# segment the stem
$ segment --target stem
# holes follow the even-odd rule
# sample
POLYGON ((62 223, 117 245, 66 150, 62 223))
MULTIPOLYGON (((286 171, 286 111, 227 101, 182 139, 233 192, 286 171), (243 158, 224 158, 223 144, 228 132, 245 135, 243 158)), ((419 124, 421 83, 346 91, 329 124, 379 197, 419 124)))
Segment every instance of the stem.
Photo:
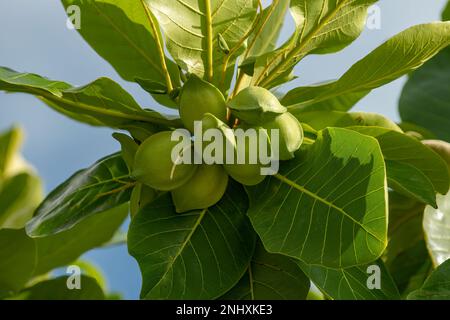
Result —
POLYGON ((243 72, 239 71, 238 79, 237 80, 234 88, 232 93, 231 94, 229 99, 231 99, 235 97, 239 91, 241 85, 245 74, 243 72))
POLYGON ((252 266, 252 262, 249 263, 248 271, 249 277, 249 281, 251 296, 251 300, 254 300, 254 290, 253 277, 252 266))
POLYGON ((152 14, 147 6, 144 1, 145 0, 140 0, 145 12, 152 30, 156 43, 156 47, 157 47, 160 60, 163 71, 165 77, 166 83, 167 88, 169 93, 173 91, 173 86, 170 74, 167 67, 166 58, 163 47, 162 42, 161 36, 158 29, 156 27, 152 14))
POLYGON ((213 67, 213 34, 212 21, 211 0, 205 0, 205 4, 207 31, 206 29, 207 37, 207 76, 210 82, 212 82, 214 74, 213 67))

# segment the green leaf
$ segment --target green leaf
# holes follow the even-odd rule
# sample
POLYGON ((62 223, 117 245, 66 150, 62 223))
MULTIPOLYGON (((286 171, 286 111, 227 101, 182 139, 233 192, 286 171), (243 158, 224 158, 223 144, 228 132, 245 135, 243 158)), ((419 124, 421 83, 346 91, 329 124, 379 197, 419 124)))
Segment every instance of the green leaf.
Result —
POLYGON ((333 87, 336 85, 336 81, 332 82, 329 82, 325 84, 320 84, 295 88, 288 92, 281 100, 284 105, 288 106, 291 111, 299 110, 296 112, 304 112, 322 110, 330 110, 345 111, 349 110, 370 93, 371 90, 354 92, 350 92, 343 94, 337 92, 329 97, 321 98, 321 96, 333 91, 333 87))
POLYGON ((59 81, 55 81, 47 79, 35 74, 29 73, 20 73, 6 67, 0 67, 0 89, 11 92, 32 92, 35 90, 43 94, 53 95, 60 98, 62 97, 62 91, 72 88, 69 84, 59 81))
POLYGON ((363 112, 349 112, 331 111, 317 111, 303 112, 297 109, 291 110, 290 111, 298 120, 311 126, 318 131, 330 127, 341 127, 364 126, 375 126, 390 129, 394 131, 403 132, 393 121, 379 114, 363 112))
POLYGON ((290 0, 275 0, 266 8, 265 8, 258 23, 255 27, 253 32, 248 41, 249 45, 249 49, 245 54, 250 57, 254 56, 255 57, 271 51, 276 48, 277 42, 284 24, 286 15, 290 4, 290 0))
POLYGON ((417 201, 393 191, 389 191, 389 243, 383 258, 384 261, 403 297, 420 287, 427 276, 426 274, 431 266, 431 261, 424 240, 424 234, 422 226, 423 216, 425 205, 417 201))
POLYGON ((10 174, 10 168, 13 164, 14 159, 18 152, 22 144, 23 137, 23 133, 21 129, 16 127, 14 127, 9 130, 0 134, 0 179, 4 178, 10 174))
POLYGON ((71 281, 65 276, 58 278, 44 281, 36 284, 30 288, 28 288, 23 291, 17 296, 13 297, 12 300, 65 300, 104 300, 104 294, 101 288, 95 279, 85 276, 81 276, 80 283, 81 281, 81 290, 73 289, 74 290, 68 289, 67 282, 71 281))
POLYGON ((233 287, 241 278, 245 272, 254 250, 255 238, 250 224, 245 214, 248 206, 246 196, 242 186, 232 183, 223 199, 216 206, 200 211, 194 211, 184 214, 176 214, 170 194, 165 194, 144 208, 132 221, 128 236, 129 253, 139 262, 143 279, 143 285, 140 296, 145 299, 213 299, 218 298, 233 287))
POLYGON ((77 121, 83 122, 91 125, 118 128, 125 126, 134 122, 147 122, 156 124, 169 126, 176 125, 172 120, 167 119, 153 111, 142 110, 132 96, 119 85, 113 81, 107 78, 101 78, 96 80, 88 85, 76 88, 67 84, 46 79, 36 75, 19 73, 10 69, 0 67, 0 90, 4 90, 10 92, 19 92, 31 94, 38 97, 53 109, 77 121))
POLYGON ((130 201, 130 214, 133 219, 141 209, 154 200, 159 196, 161 192, 154 189, 150 187, 138 182, 132 191, 130 201))
POLYGON ((260 243, 258 243, 249 267, 243 278, 239 282, 236 286, 219 299, 226 300, 305 300, 308 294, 310 286, 310 281, 301 270, 294 259, 281 255, 268 253, 260 243))
MULTIPOLYGON (((407 135, 387 129, 378 127, 352 127, 351 129, 363 134, 374 137, 379 141, 385 160, 396 162, 413 166, 424 174, 432 183, 436 191, 442 194, 446 194, 449 189, 450 181, 446 162, 436 153, 424 145, 419 141, 407 135)), ((406 181, 404 185, 408 183, 406 181)))
POLYGON ((293 89, 283 98, 282 103, 287 106, 304 110, 319 109, 331 110, 338 107, 338 111, 347 111, 361 98, 372 90, 399 78, 420 67, 439 52, 450 44, 450 22, 436 22, 412 27, 391 38, 353 66, 337 81, 313 88, 309 87, 293 89), (394 61, 387 64, 386 61, 394 61))
POLYGON ((391 188, 403 194, 420 201, 433 207, 437 207, 436 200, 436 195, 434 187, 432 183, 424 173, 412 165, 402 162, 386 160, 386 165, 388 181, 391 188))
POLYGON ((426 243, 432 259, 435 266, 438 266, 450 258, 450 239, 449 235, 450 225, 450 193, 444 196, 438 194, 438 209, 427 206, 424 213, 423 226, 426 237, 426 243))
POLYGON ((93 263, 89 261, 83 260, 79 260, 74 263, 74 265, 78 266, 81 270, 83 275, 90 277, 96 280, 97 283, 100 287, 105 294, 108 290, 107 280, 104 275, 102 270, 96 265, 93 263))
POLYGON ((391 260, 407 248, 415 245, 419 241, 423 240, 422 222, 425 205, 417 201, 392 190, 389 190, 389 243, 385 257, 385 258, 389 267, 389 260, 391 260))
POLYGON ((18 291, 26 284, 33 274, 36 262, 36 249, 34 241, 26 235, 25 230, 13 230, 5 229, 0 231, 0 296, 2 296, 18 291))
POLYGON ((114 133, 113 136, 120 144, 122 149, 121 154, 131 173, 134 163, 135 155, 139 147, 139 146, 134 140, 134 139, 129 136, 125 134, 119 133, 114 133))
POLYGON ((43 188, 40 178, 34 175, 26 173, 20 173, 0 183, 0 228, 20 229, 24 228, 27 221, 32 217, 35 210, 43 199, 43 188))
POLYGON ((249 189, 250 203, 249 216, 255 229, 261 238, 267 250, 272 253, 279 253, 303 260, 305 263, 337 268, 366 264, 380 257, 387 244, 387 190, 384 160, 378 143, 374 138, 362 135, 350 130, 337 128, 330 128, 320 132, 316 141, 309 149, 301 151, 294 160, 284 163, 280 171, 276 176, 268 178, 260 185, 249 189))
MULTIPOLYGON (((80 7, 81 17, 81 25, 78 31, 87 43, 102 57, 111 64, 123 79, 130 81, 138 79, 150 81, 166 85, 167 78, 161 60, 162 55, 174 87, 180 85, 178 67, 164 55, 162 39, 159 28, 158 22, 146 8, 143 0, 97 0, 93 1, 79 0, 61 0, 65 8, 74 5, 80 7)), ((167 99, 164 104, 171 107, 176 106, 167 99)))
MULTIPOLYGON (((238 85, 240 89, 250 85, 254 74, 256 59, 262 55, 270 52, 276 48, 278 39, 285 22, 286 14, 290 4, 290 0, 274 0, 268 7, 264 9, 262 13, 259 13, 257 22, 248 40, 248 45, 243 56, 240 59, 239 69, 241 72, 238 85)), ((236 91, 240 91, 238 88, 236 91)))
POLYGON ((327 268, 323 266, 316 266, 308 265, 301 261, 297 261, 299 265, 315 285, 331 298, 335 300, 398 300, 400 297, 398 290, 391 276, 381 260, 366 265, 343 269, 337 269, 327 268), (368 285, 372 283, 369 277, 374 274, 369 267, 378 266, 380 273, 380 279, 381 289, 370 289, 368 285))
POLYGON ((344 48, 355 40, 363 30, 365 25, 368 7, 377 1, 375 0, 362 0, 358 1, 348 0, 291 0, 290 9, 296 24, 296 31, 290 40, 281 48, 273 52, 267 54, 258 59, 255 66, 254 84, 269 88, 291 73, 295 65, 306 56, 310 54, 320 54, 337 52, 344 48))
POLYGON ((399 127, 407 134, 412 135, 416 137, 420 140, 424 139, 427 140, 434 140, 437 138, 436 137, 433 133, 426 129, 417 125, 410 123, 405 122, 401 122, 400 124, 399 122, 399 127))
POLYGON ((446 21, 450 20, 450 1, 449 1, 442 15, 442 20, 446 21))
POLYGON ((408 297, 409 300, 450 300, 450 260, 447 260, 432 273, 428 278, 420 289, 411 293, 408 297))
POLYGON ((423 127, 434 134, 440 139, 450 142, 450 132, 448 129, 450 126, 450 88, 448 85, 450 82, 450 47, 443 51, 433 59, 411 75, 403 90, 400 100, 399 105, 400 114, 403 121, 412 123, 423 127))
MULTIPOLYGON (((210 81, 217 85, 222 81, 224 60, 226 56, 220 49, 218 41, 218 34, 222 36, 230 48, 242 45, 241 40, 249 30, 256 15, 257 0, 229 0, 225 1, 219 0, 177 0, 169 2, 165 0, 144 0, 160 23, 162 29, 165 36, 168 50, 179 66, 188 72, 210 81)), ((234 69, 232 64, 236 58, 234 54, 226 71, 234 69)))
POLYGON ((54 235, 35 239, 37 248, 37 264, 34 275, 40 275, 50 271, 55 268, 73 263, 76 260, 84 253, 94 248, 99 247, 110 240, 124 221, 128 214, 128 205, 125 204, 120 206, 89 217, 77 224, 73 228, 54 235))
POLYGON ((77 172, 69 179, 50 193, 37 210, 35 216, 27 225, 27 231, 30 236, 35 237, 42 237, 56 234, 63 231, 70 229, 88 217, 116 207, 129 201, 132 187, 135 185, 129 178, 128 169, 122 158, 119 154, 113 154, 99 161, 90 168, 77 172))
POLYGON ((428 276, 432 268, 432 264, 424 241, 421 240, 399 254, 391 263, 389 270, 403 297, 405 297, 411 292, 420 288, 428 276))
POLYGON ((162 105, 172 108, 178 108, 178 107, 172 95, 178 88, 170 92, 166 84, 160 83, 145 79, 137 78, 136 77, 135 82, 142 86, 140 87, 152 95, 155 101, 162 105))
POLYGON ((36 175, 32 167, 27 164, 22 158, 19 152, 23 138, 23 132, 19 127, 14 127, 9 130, 0 134, 0 229, 4 228, 13 229, 20 229, 24 228, 25 224, 32 216, 34 211, 41 201, 43 197, 43 190, 41 180, 36 175))

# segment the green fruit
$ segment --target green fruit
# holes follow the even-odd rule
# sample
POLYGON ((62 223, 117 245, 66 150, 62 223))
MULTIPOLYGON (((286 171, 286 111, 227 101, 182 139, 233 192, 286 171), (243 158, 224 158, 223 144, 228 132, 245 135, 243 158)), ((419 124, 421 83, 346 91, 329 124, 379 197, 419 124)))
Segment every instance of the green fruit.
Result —
MULTIPOLYGON (((247 138, 244 145, 237 140, 236 144, 234 164, 225 164, 224 167, 228 174, 235 180, 244 185, 251 186, 257 185, 263 181, 267 177, 261 174, 261 170, 263 166, 260 161, 259 156, 259 152, 260 138, 258 134, 258 141, 253 143, 251 143, 247 138), (256 163, 250 163, 250 152, 255 152, 257 153, 252 155, 258 157, 256 163), (238 158, 240 153, 243 153, 245 156, 245 163, 243 164, 240 163, 238 158), (250 149, 250 144, 252 147, 250 149)), ((257 131, 263 130, 264 134, 264 139, 268 139, 266 141, 268 149, 266 154, 270 156, 270 147, 269 138, 265 129, 256 128, 257 131)))
POLYGON ((184 185, 177 189, 172 191, 172 196, 177 212, 180 213, 208 208, 219 202, 225 193, 228 183, 228 176, 222 166, 218 165, 201 165, 197 170, 193 177, 184 185))
MULTIPOLYGON (((227 149, 232 153, 229 157, 232 162, 233 158, 232 155, 236 145, 235 137, 232 129, 225 123, 211 114, 207 113, 202 119, 203 133, 204 134, 211 129, 218 129, 222 136, 222 144, 220 144, 221 149, 221 153, 220 157, 220 161, 213 163, 216 164, 222 164, 226 163, 227 157, 227 149)), ((213 138, 212 141, 203 141, 203 151, 207 151, 215 143, 217 138, 213 138)), ((216 152, 211 152, 213 157, 216 158, 216 152)), ((205 156, 209 155, 208 151, 205 156)), ((203 160, 208 160, 207 158, 203 160)))
POLYGON ((219 119, 225 122, 227 118, 227 109, 225 99, 220 90, 211 84, 194 75, 191 76, 186 83, 183 88, 180 99, 180 113, 181 119, 185 127, 192 132, 194 131, 194 121, 201 121, 203 117, 206 113, 210 113, 219 119))
POLYGON ((271 92, 261 87, 249 87, 244 89, 229 102, 229 107, 232 111, 233 115, 241 120, 250 124, 257 125, 271 120, 283 113, 287 112, 287 110, 271 92))
POLYGON ((301 146, 303 142, 304 136, 303 130, 301 125, 299 121, 292 114, 288 113, 284 113, 273 120, 273 121, 264 123, 262 126, 264 128, 268 131, 269 136, 271 136, 271 129, 279 129, 279 160, 288 160, 294 158, 294 154, 301 146))
POLYGON ((154 189, 164 191, 171 191, 185 184, 195 173, 196 166, 189 164, 175 164, 172 160, 172 151, 180 142, 171 140, 172 131, 164 131, 156 134, 147 139, 139 148, 136 154, 132 175, 140 182, 154 189))
POLYGON ((450 144, 444 141, 438 140, 425 140, 421 142, 440 155, 446 162, 450 169, 450 144))
POLYGON ((403 133, 402 129, 394 122, 387 118, 381 115, 375 113, 359 112, 355 112, 347 114, 357 125, 364 126, 375 126, 390 129, 399 132, 403 133))

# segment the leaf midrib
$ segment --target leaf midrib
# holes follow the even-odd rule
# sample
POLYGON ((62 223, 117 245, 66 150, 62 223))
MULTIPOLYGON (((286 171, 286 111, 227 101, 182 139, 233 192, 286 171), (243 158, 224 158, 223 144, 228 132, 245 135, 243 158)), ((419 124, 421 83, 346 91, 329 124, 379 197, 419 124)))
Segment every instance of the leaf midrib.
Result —
POLYGON ((384 241, 371 231, 366 228, 363 224, 355 219, 341 208, 338 207, 334 204, 323 198, 311 191, 303 187, 286 177, 280 174, 275 174, 277 175, 273 176, 282 182, 287 184, 292 187, 306 194, 316 200, 321 202, 326 205, 336 210, 341 213, 345 217, 351 220, 355 224, 362 228, 366 233, 370 235, 374 238, 381 243, 384 243, 384 241))
POLYGON ((183 242, 180 248, 172 259, 172 260, 168 265, 165 271, 158 282, 153 286, 149 292, 147 292, 146 296, 150 294, 154 288, 158 287, 160 284, 165 278, 170 271, 171 270, 178 259, 182 254, 187 245, 190 243, 191 239, 200 225, 203 219, 208 211, 208 209, 203 209, 200 213, 195 223, 192 228, 192 229, 186 238, 183 242))
MULTIPOLYGON (((158 124, 170 126, 174 126, 174 123, 170 120, 153 117, 149 115, 144 115, 145 111, 142 109, 138 111, 140 114, 126 114, 119 111, 104 109, 94 106, 79 102, 75 102, 68 100, 63 97, 59 97, 51 93, 39 89, 26 86, 31 94, 42 97, 47 100, 55 103, 59 102, 64 103, 72 107, 77 108, 83 109, 87 111, 95 113, 106 116, 119 118, 129 120, 137 121, 141 121, 158 124)), ((104 124, 102 120, 99 121, 104 124)))

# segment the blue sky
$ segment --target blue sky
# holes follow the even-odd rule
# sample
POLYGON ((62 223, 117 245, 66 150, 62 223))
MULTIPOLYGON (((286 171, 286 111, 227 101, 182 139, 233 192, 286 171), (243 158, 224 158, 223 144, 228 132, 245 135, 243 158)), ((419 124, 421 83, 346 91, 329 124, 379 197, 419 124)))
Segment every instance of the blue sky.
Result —
MULTIPOLYGON (((74 85, 82 85, 102 76, 110 77, 119 83, 132 94, 143 107, 152 107, 156 105, 148 95, 135 85, 121 80, 114 70, 91 49, 76 32, 67 29, 65 13, 59 1, 51 0, 0 0, 0 65, 7 66, 16 70, 36 73, 53 79, 66 81, 74 85)), ((95 128, 74 122, 54 112, 33 97, 20 94, 11 95, 0 92, 0 131, 14 124, 20 124, 27 131, 27 139, 24 148, 25 157, 33 163, 45 181, 47 191, 51 190, 70 176, 73 172, 89 165, 98 159, 119 149, 118 145, 111 137, 112 130, 95 128)), ((412 25, 438 20, 447 0, 381 0, 378 4, 381 10, 381 30, 365 30, 362 36, 349 47, 338 54, 308 57, 297 66, 296 73, 301 78, 288 85, 287 89, 300 85, 311 84, 339 77, 356 61, 363 57, 390 37, 412 25)), ((134 260, 128 256, 125 247, 93 251, 86 256, 104 270, 108 278, 111 289, 124 293, 127 299, 137 298, 141 281, 138 267, 134 260)), ((401 79, 376 90, 357 105, 358 110, 382 113, 394 119, 398 118, 396 105, 405 79, 401 79)), ((287 38, 294 26, 290 20, 283 33, 283 38, 287 38)))

